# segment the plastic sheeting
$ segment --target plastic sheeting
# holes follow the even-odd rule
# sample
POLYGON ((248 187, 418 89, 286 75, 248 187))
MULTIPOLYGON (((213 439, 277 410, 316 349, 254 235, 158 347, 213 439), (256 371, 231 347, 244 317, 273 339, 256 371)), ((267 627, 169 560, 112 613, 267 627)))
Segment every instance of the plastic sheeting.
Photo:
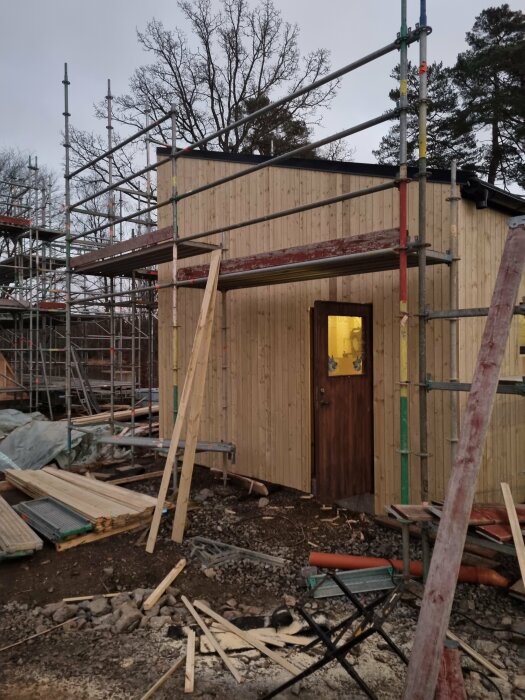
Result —
POLYGON ((15 409, 5 409, 0 411, 0 440, 4 438, 15 429, 36 420, 40 420, 47 421, 47 418, 42 414, 38 412, 28 413, 24 413, 15 409))
MULTIPOLYGON (((52 422, 35 418, 12 431, 0 445, 0 452, 20 469, 39 469, 55 461, 59 467, 64 468, 68 466, 67 438, 67 421, 58 421, 52 422)), ((102 447, 96 444, 99 437, 110 435, 111 431, 109 425, 97 425, 83 428, 82 431, 71 429, 71 463, 95 462, 111 449, 110 445, 102 447)), ((5 459, 0 458, 0 472, 13 467, 13 464, 7 465, 5 459)))

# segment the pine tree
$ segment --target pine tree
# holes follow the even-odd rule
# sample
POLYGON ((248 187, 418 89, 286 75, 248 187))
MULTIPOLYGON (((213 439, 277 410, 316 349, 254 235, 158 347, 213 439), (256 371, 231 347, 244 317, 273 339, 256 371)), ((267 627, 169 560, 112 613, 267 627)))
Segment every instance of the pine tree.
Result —
MULTIPOLYGON (((449 168, 452 158, 457 159, 460 164, 472 168, 479 155, 475 140, 471 133, 458 127, 458 115, 459 97, 453 82, 453 71, 440 62, 430 64, 428 68, 428 102, 427 149, 428 167, 433 168, 449 168)), ((408 99, 409 105, 407 131, 407 154, 408 164, 417 165, 418 153, 418 97, 419 79, 417 67, 409 63, 408 78, 408 99)), ((399 164, 399 120, 382 139, 377 150, 372 151, 379 163, 399 164)), ((390 91, 389 98, 397 104, 400 96, 398 87, 390 91)), ((390 75, 399 86, 400 68, 398 64, 390 75)))
POLYGON ((500 179, 503 183, 514 182, 525 188, 525 14, 520 11, 513 11, 507 3, 500 6, 485 9, 476 17, 472 30, 465 35, 469 49, 459 55, 453 74, 461 96, 463 119, 458 123, 463 133, 475 133, 482 147, 483 157, 483 170, 491 184, 500 179))

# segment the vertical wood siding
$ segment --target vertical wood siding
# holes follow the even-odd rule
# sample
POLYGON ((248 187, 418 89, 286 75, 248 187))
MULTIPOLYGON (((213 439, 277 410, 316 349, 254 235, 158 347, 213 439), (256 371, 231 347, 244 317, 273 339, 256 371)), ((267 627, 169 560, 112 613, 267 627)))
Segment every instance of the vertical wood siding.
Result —
MULTIPOLYGON (((398 273, 394 271, 231 291, 227 293, 228 323, 228 367, 223 373, 222 304, 217 307, 200 439, 233 441, 237 446, 237 472, 307 491, 311 490, 310 309, 316 299, 373 304, 374 372, 374 463, 376 510, 399 499, 399 412, 398 273), (226 393, 222 384, 222 376, 228 376, 226 393), (223 402, 227 395, 226 422, 223 402)), ((269 168, 179 203, 179 232, 182 236, 379 183, 378 178, 291 168, 269 168)), ((225 258, 230 258, 398 226, 398 193, 392 190, 224 234, 225 258)), ((480 211, 464 200, 460 204, 460 306, 483 306, 489 303, 506 232, 506 216, 490 210, 480 211)), ((520 397, 498 396, 488 441, 478 495, 479 500, 499 500, 499 480, 504 478, 510 483, 516 498, 524 496, 525 474, 519 457, 523 451, 525 411, 520 397)), ((442 497, 449 469, 449 393, 436 391, 429 394, 429 486, 432 497, 442 497)), ((411 384, 409 398, 411 499, 417 503, 420 484, 418 450, 417 270, 409 270, 409 370, 411 384)), ((159 290, 159 377, 162 435, 171 435, 171 290, 159 290)), ((434 250, 448 250, 449 222, 448 185, 428 184, 428 239, 434 250)), ((184 157, 178 163, 180 192, 247 167, 240 164, 184 157)), ((179 296, 181 386, 202 298, 200 290, 180 289, 179 296)), ((449 380, 448 321, 432 321, 428 326, 428 373, 435 379, 449 380)), ((460 380, 470 381, 484 321, 460 321, 460 380)), ((436 266, 428 269, 428 307, 437 309, 448 308, 448 267, 436 266)), ((518 375, 518 345, 516 321, 505 365, 505 374, 518 375)), ((417 183, 409 184, 409 235, 417 238, 417 183)), ((167 197, 170 175, 169 164, 159 173, 159 198, 167 197)), ((171 280, 170 264, 159 268, 159 282, 171 280)), ((159 216, 159 227, 171 223, 167 208, 159 216)), ((219 456, 202 456, 203 463, 221 465, 219 456)), ((181 262, 190 265, 207 262, 207 255, 181 262)))

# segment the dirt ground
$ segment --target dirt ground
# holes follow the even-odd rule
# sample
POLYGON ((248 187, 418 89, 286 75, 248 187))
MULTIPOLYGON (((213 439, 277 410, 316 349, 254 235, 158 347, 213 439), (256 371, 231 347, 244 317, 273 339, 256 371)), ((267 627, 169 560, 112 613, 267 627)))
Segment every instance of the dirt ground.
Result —
MULTIPOLYGON (((189 512, 185 543, 179 545, 171 542, 169 523, 164 522, 154 555, 146 554, 144 545, 138 546, 139 532, 116 536, 59 553, 47 543, 35 556, 0 563, 0 647, 16 642, 53 623, 43 615, 44 606, 69 597, 154 588, 182 556, 188 558, 188 566, 173 585, 189 599, 202 599, 222 615, 227 610, 240 615, 269 614, 284 603, 304 602, 312 614, 321 615, 333 624, 354 611, 341 597, 314 601, 306 591, 301 571, 312 549, 398 558, 402 555, 400 533, 383 528, 363 514, 325 509, 313 499, 306 499, 296 492, 283 488, 270 494, 268 504, 232 485, 215 480, 208 470, 200 468, 195 471, 192 493, 196 506, 189 512), (204 572, 199 560, 192 559, 189 538, 199 535, 285 558, 286 564, 280 568, 257 562, 239 561, 204 572)), ((88 617, 81 625, 73 620, 63 627, 0 653, 0 698, 137 699, 185 652, 185 640, 168 636, 169 625, 154 630, 145 625, 118 635, 113 628, 91 624, 88 617)), ((525 697, 525 637, 513 633, 511 628, 525 624, 525 606, 500 589, 459 584, 450 627, 505 673, 506 681, 485 677, 486 671, 466 656, 462 656, 469 698, 525 697)), ((206 698, 259 698, 290 676, 258 652, 244 650, 231 655, 245 682, 238 685, 217 656, 197 653, 194 696, 206 698)), ((347 657, 380 699, 397 698, 402 696, 405 666, 376 634, 347 657)), ((279 697, 324 698, 365 697, 341 666, 334 662, 279 697)), ((399 604, 384 628, 408 655, 417 617, 417 601, 408 597, 399 604)), ((155 699, 184 697, 184 670, 178 670, 155 695, 155 699)), ((298 667, 310 665, 318 656, 308 656, 295 646, 277 650, 298 667)), ((188 624, 188 614, 178 600, 170 611, 173 628, 188 624)), ((502 557, 499 571, 515 581, 518 574, 515 560, 502 557)), ((157 480, 134 485, 135 489, 154 494, 159 485, 157 480)), ((16 492, 4 493, 10 503, 24 498, 16 492)), ((412 559, 420 558, 417 542, 412 545, 412 559)), ((365 603, 377 594, 362 597, 365 603)))

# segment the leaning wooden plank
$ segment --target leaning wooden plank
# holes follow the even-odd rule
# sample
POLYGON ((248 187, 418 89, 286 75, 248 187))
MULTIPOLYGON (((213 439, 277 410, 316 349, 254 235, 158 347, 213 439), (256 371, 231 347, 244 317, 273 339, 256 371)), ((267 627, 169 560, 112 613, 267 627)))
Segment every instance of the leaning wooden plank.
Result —
POLYGON ((196 362, 196 367, 193 385, 193 391, 190 399, 185 446, 176 504, 175 514, 172 531, 172 540, 181 544, 183 539, 190 493, 199 430, 204 398, 205 384, 212 333, 217 290, 215 286, 212 290, 209 308, 209 312, 205 320, 202 343, 196 362))
POLYGON ((447 638, 457 643, 460 648, 467 654, 485 668, 493 675, 503 680, 507 680, 507 675, 495 666, 455 634, 448 629, 446 633, 447 638))
POLYGON ((143 605, 144 610, 150 610, 158 601, 166 590, 186 566, 186 559, 181 559, 177 564, 165 577, 148 597, 143 605))
POLYGON ((293 675, 298 675, 301 671, 288 661, 277 653, 272 651, 248 632, 242 630, 212 610, 206 605, 199 601, 195 601, 195 607, 210 617, 224 626, 228 630, 235 633, 239 637, 245 641, 279 665, 293 675))
POLYGON ((525 545, 514 502, 508 483, 501 483, 502 491, 511 529, 522 580, 525 584, 525 545))
POLYGON ((214 251, 211 256, 210 273, 203 300, 192 350, 189 361, 174 428, 161 482, 156 505, 146 546, 147 553, 153 553, 160 524, 164 502, 166 498, 173 467, 176 461, 178 446, 190 396, 192 391, 197 361, 200 351, 205 324, 209 313, 210 302, 213 296, 212 292, 216 289, 220 264, 220 251, 214 251))
POLYGON ((186 597, 187 596, 181 595, 181 600, 202 630, 212 647, 216 650, 226 667, 232 674, 237 682, 241 683, 243 679, 227 655, 223 650, 211 632, 207 625, 186 597))
POLYGON ((457 579, 485 443, 485 438, 490 420, 525 260, 525 223, 522 216, 509 221, 509 233, 505 244, 481 343, 473 379, 464 414, 459 441, 445 496, 444 506, 413 643, 408 669, 404 694, 405 700, 426 700, 434 696, 444 641, 454 597, 457 579))
POLYGON ((156 692, 178 669, 185 661, 185 656, 181 656, 173 665, 141 698, 140 700, 147 700, 153 696, 156 692))
POLYGON ((60 552, 70 549, 77 546, 94 542, 119 534, 133 531, 144 527, 144 522, 137 522, 108 529, 98 532, 91 533, 60 542, 55 543, 55 549, 60 552))
POLYGON ((194 690, 194 674, 195 652, 195 646, 196 636, 194 630, 190 629, 188 632, 187 641, 186 666, 185 673, 185 678, 184 693, 192 693, 194 690))
POLYGON ((38 550, 42 549, 44 543, 41 539, 18 514, 14 511, 8 503, 0 496, 0 550, 10 554, 23 551, 38 550))

